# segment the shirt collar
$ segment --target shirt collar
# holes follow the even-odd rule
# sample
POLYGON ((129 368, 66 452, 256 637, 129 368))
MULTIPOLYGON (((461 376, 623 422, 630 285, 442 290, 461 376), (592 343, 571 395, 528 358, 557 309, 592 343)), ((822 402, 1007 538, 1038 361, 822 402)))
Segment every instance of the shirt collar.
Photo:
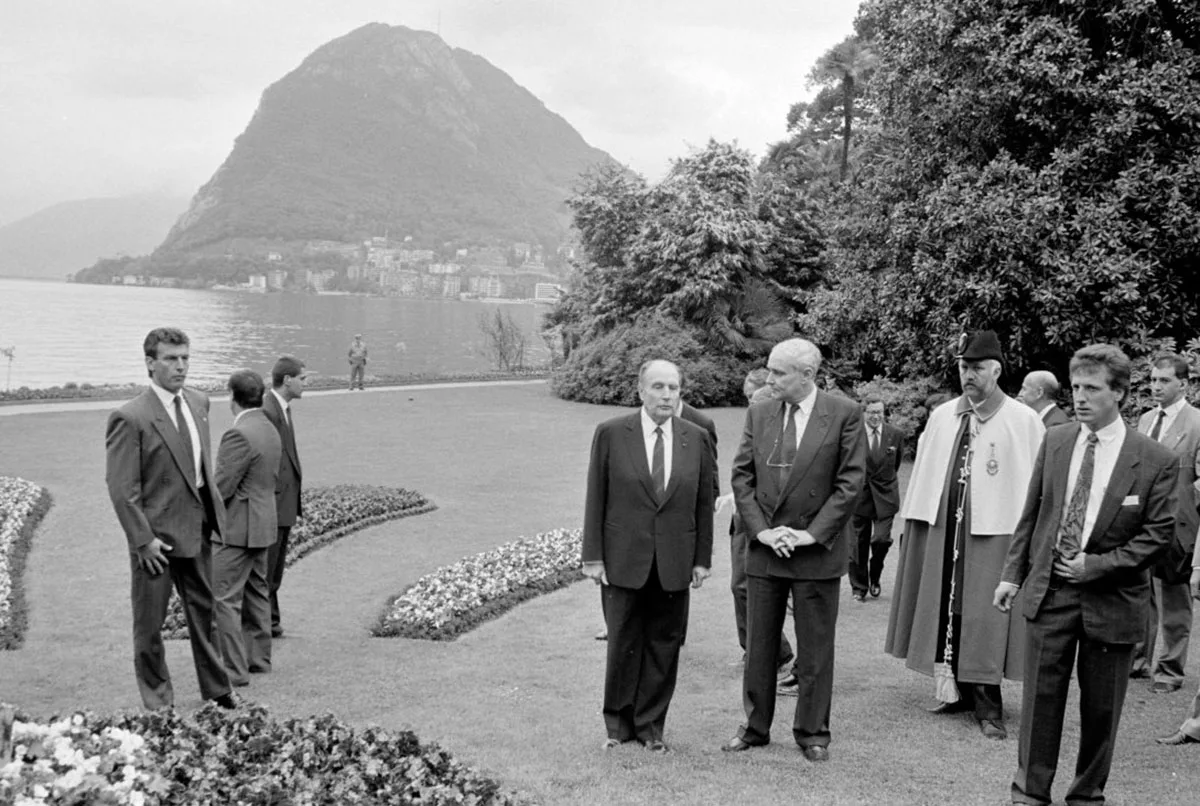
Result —
MULTIPOLYGON (((175 394, 165 389, 151 379, 150 387, 165 407, 169 409, 173 407, 174 403, 175 394)), ((182 395, 182 390, 177 394, 182 395)))
POLYGON ((1181 395, 1173 404, 1164 408, 1159 405, 1159 409, 1165 413, 1167 417, 1174 417, 1178 415, 1186 401, 1184 396, 1181 395))
MULTIPOLYGON (((1095 432, 1100 443, 1106 446, 1110 444, 1124 433, 1125 429, 1124 421, 1119 416, 1116 420, 1095 432)), ((1080 434, 1077 441, 1081 442, 1085 442, 1088 434, 1091 433, 1090 429, 1083 425, 1080 430, 1080 434)))
POLYGON ((960 395, 956 408, 956 415, 972 412, 978 417, 981 422, 985 422, 998 412, 1008 398, 998 385, 987 399, 977 406, 973 404, 966 394, 960 395))
POLYGON ((796 404, 784 403, 784 413, 786 417, 788 410, 788 406, 796 406, 803 414, 805 418, 809 417, 815 404, 815 399, 818 391, 815 384, 810 392, 796 404))
POLYGON ((282 409, 285 411, 289 408, 289 401, 281 395, 278 392, 274 387, 269 391, 275 396, 279 403, 282 409))
POLYGON ((642 428, 644 438, 648 439, 654 432, 654 428, 661 428, 665 439, 671 437, 673 417, 668 419, 660 425, 654 422, 643 406, 639 408, 642 428))

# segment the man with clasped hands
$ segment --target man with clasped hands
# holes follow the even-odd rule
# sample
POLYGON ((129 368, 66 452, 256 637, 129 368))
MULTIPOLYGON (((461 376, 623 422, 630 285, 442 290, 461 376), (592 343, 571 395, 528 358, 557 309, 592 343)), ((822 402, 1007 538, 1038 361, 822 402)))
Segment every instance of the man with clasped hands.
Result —
POLYGON ((742 441, 733 465, 732 481, 738 512, 752 540, 747 551, 747 654, 743 683, 746 722, 722 750, 737 752, 769 743, 776 696, 776 659, 789 595, 793 598, 796 635, 797 700, 792 736, 810 762, 827 761, 834 664, 834 643, 841 577, 847 570, 848 550, 846 527, 865 479, 866 436, 858 403, 816 390, 815 379, 822 358, 816 345, 797 337, 777 344, 768 358, 768 383, 775 391, 777 400, 748 408, 742 441))
POLYGON ((1125 354, 1113 345, 1096 344, 1077 350, 1069 365, 1077 424, 1062 425, 1048 430, 1036 459, 1025 502, 994 597, 994 606, 1008 613, 1019 590, 1023 589, 1021 609, 1026 620, 1022 703, 1017 768, 1011 789, 1013 803, 1050 805, 1072 670, 1076 663, 1080 692, 1080 744, 1075 776, 1066 793, 1066 803, 1103 803, 1136 642, 1144 636, 1144 617, 1150 597, 1150 568, 1174 536, 1178 459, 1168 448, 1124 425, 1119 407, 1129 394, 1131 365, 1125 354))

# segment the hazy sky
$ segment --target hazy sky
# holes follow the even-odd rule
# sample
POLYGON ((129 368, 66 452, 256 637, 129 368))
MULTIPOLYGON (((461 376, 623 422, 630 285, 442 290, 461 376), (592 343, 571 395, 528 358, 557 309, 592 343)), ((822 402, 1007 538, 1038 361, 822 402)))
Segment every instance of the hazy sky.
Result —
POLYGON ((810 95, 804 79, 816 58, 851 32, 856 0, 0 0, 0 224, 61 200, 153 192, 190 196, 219 166, 250 119, 265 88, 299 65, 315 48, 368 22, 381 22, 437 32, 451 45, 482 55, 566 119, 591 143, 654 180, 664 173, 669 160, 712 138, 733 140, 761 155, 766 144, 783 137, 788 105, 810 95))

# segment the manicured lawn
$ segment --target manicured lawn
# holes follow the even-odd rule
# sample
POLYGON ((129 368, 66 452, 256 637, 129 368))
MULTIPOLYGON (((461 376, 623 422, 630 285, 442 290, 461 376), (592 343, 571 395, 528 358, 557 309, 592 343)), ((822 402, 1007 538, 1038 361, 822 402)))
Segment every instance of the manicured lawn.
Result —
MULTIPOLYGON (((825 804, 1007 804, 1017 742, 986 741, 967 717, 934 717, 924 712, 933 684, 881 652, 890 600, 890 575, 881 600, 857 606, 844 591, 839 629, 831 763, 809 765, 790 741, 790 701, 781 699, 772 746, 732 757, 718 750, 741 720, 740 673, 728 581, 727 519, 720 518, 714 577, 693 597, 690 632, 665 737, 676 752, 662 759, 626 747, 605 756, 600 706, 605 645, 591 638, 601 624, 597 589, 588 581, 542 596, 452 642, 370 638, 369 631, 389 596, 438 567, 522 536, 580 524, 588 449, 594 424, 618 410, 563 403, 538 386, 319 396, 298 402, 295 415, 306 480, 314 484, 365 483, 418 489, 439 505, 437 512, 369 528, 307 558, 289 571, 281 597, 286 638, 276 644, 274 673, 255 678, 244 694, 284 717, 329 711, 352 723, 412 729, 424 740, 441 742, 458 757, 544 804, 725 804, 735 802, 825 804)), ((36 714, 138 707, 132 674, 127 556, 103 486, 103 411, 0 416, 0 475, 21 476, 49 488, 56 502, 37 532, 25 575, 31 623, 23 650, 0 653, 0 698, 36 714)), ((1156 696, 1135 685, 1128 700, 1109 792, 1112 803, 1194 804, 1200 776, 1195 748, 1159 748, 1151 738, 1174 729, 1196 688, 1198 640, 1183 692, 1156 696)), ((186 644, 171 641, 169 653, 180 708, 195 708, 200 702, 186 644)), ((743 413, 739 410, 716 410, 724 488, 743 413)), ((1059 789, 1070 779, 1078 731, 1069 719, 1059 789)), ((1005 685, 1007 712, 1014 738, 1021 686, 1005 685)), ((214 441, 231 421, 223 407, 213 408, 214 441)))

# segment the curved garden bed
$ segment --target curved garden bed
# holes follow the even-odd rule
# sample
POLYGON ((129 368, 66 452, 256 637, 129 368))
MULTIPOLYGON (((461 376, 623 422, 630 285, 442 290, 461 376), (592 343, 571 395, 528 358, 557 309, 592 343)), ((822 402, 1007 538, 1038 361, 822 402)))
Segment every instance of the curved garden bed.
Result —
POLYGON ((22 580, 25 562, 35 529, 51 506, 52 498, 46 489, 26 480, 13 477, 0 477, 0 650, 15 649, 22 644, 27 623, 27 614, 22 580))

